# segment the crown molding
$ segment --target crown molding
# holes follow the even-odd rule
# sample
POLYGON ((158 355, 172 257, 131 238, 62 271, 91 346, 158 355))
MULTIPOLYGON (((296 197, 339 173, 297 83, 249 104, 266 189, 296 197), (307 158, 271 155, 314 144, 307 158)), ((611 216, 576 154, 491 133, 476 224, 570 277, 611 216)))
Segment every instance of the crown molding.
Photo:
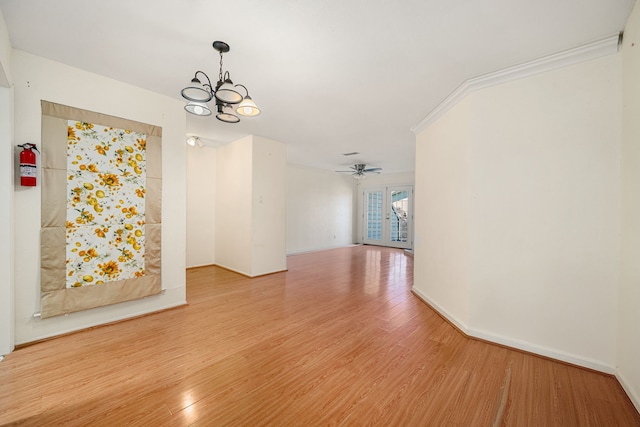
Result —
POLYGON ((580 46, 497 71, 471 78, 465 81, 452 92, 439 104, 427 114, 410 130, 416 134, 424 130, 471 92, 541 73, 609 55, 618 52, 622 33, 617 33, 602 39, 580 46))

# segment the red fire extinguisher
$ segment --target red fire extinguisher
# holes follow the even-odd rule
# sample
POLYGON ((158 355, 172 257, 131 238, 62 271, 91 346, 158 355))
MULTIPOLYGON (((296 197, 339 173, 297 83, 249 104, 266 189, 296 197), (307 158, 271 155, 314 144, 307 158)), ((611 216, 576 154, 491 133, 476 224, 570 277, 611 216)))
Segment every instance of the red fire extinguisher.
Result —
POLYGON ((37 168, 36 155, 33 150, 34 150, 39 152, 35 144, 29 143, 17 145, 23 149, 20 154, 20 178, 22 186, 36 186, 37 180, 37 168))

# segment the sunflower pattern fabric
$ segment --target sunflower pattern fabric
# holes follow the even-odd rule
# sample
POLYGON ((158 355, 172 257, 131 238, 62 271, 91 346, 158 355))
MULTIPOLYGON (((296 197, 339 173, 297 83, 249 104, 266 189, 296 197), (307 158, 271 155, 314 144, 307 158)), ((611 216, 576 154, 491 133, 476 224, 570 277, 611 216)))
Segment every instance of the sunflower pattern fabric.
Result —
POLYGON ((99 285, 113 281, 145 276, 144 242, 145 218, 146 134, 90 123, 68 120, 67 162, 68 179, 67 184, 66 256, 67 276, 66 288, 99 285))
POLYGON ((162 127, 42 100, 41 181, 40 252, 40 311, 42 319, 158 295, 162 293, 162 127))

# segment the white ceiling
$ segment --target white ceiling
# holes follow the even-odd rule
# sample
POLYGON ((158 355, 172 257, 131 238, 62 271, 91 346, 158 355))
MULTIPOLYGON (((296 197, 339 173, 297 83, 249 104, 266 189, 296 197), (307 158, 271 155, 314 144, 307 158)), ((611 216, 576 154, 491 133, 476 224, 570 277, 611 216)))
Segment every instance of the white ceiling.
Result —
POLYGON ((383 173, 405 172, 414 170, 414 135, 408 130, 465 80, 606 37, 622 30, 635 0, 400 0, 395 2, 378 0, 240 0, 230 1, 208 0, 0 0, 0 9, 8 26, 12 47, 177 98, 196 70, 203 70, 213 79, 217 79, 219 57, 210 44, 215 40, 224 40, 232 46, 223 63, 235 82, 246 85, 263 114, 231 125, 220 122, 213 117, 188 117, 187 133, 199 135, 210 145, 225 143, 251 133, 288 144, 289 162, 330 170, 341 169, 359 161, 384 169, 383 173), (362 154, 346 158, 341 154, 356 151, 362 154))

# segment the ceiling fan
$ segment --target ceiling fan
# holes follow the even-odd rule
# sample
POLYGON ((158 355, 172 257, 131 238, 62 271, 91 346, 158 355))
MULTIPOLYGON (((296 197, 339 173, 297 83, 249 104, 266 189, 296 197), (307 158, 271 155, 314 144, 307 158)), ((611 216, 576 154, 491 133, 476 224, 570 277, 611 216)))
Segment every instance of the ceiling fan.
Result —
POLYGON ((366 164, 356 164, 350 167, 351 170, 337 171, 335 172, 344 173, 350 172, 355 179, 361 179, 365 177, 366 173, 374 173, 379 174, 382 169, 378 167, 372 168, 366 168, 366 164))

